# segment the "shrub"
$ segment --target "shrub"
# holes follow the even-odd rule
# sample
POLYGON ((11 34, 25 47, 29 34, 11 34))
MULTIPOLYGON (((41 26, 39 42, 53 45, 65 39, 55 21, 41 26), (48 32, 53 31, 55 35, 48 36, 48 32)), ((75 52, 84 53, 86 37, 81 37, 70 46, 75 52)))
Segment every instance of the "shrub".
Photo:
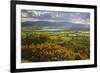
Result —
POLYGON ((30 61, 32 57, 32 50, 28 48, 26 48, 25 47, 21 49, 21 56, 22 60, 29 60, 30 61))
POLYGON ((32 43, 37 44, 39 44, 47 42, 48 39, 49 41, 49 38, 47 34, 41 33, 43 34, 39 33, 24 33, 26 34, 21 36, 22 38, 21 42, 23 46, 24 45, 31 45, 32 43))
POLYGON ((24 53, 23 59, 25 55, 25 58, 30 59, 32 61, 39 62, 43 61, 41 62, 46 61, 57 61, 72 60, 81 60, 82 58, 82 56, 78 53, 76 53, 68 49, 63 47, 56 44, 47 43, 45 44, 39 44, 35 45, 33 44, 29 46, 28 47, 28 48, 27 47, 27 46, 23 46, 22 49, 25 48, 24 49, 22 52, 24 53), (27 48, 26 50, 25 47, 26 48, 27 48), (26 53, 27 52, 29 53, 26 53), (28 57, 30 58, 27 58, 28 57))

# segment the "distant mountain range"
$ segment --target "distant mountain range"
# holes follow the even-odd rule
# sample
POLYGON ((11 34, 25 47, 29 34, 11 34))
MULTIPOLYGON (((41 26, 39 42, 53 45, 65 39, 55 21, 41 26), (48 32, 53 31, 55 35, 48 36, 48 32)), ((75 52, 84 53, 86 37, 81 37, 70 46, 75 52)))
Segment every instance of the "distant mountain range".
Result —
POLYGON ((36 21, 34 22, 30 21, 32 22, 28 21, 26 22, 22 22, 21 24, 23 29, 23 27, 24 27, 28 28, 26 27, 35 27, 33 26, 42 27, 48 27, 49 29, 52 28, 50 29, 55 28, 63 28, 67 30, 76 30, 89 31, 90 29, 90 25, 88 24, 79 24, 67 22, 56 22, 42 21, 36 21))

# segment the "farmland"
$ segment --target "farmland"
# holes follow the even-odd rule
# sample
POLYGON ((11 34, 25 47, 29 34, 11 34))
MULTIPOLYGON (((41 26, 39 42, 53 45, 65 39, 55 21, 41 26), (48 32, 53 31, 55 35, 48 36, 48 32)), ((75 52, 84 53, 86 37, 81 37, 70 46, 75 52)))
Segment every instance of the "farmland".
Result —
POLYGON ((21 58, 22 63, 31 62, 40 62, 57 61, 61 61, 78 60, 86 60, 90 58, 90 35, 89 31, 22 31, 21 34, 21 58))

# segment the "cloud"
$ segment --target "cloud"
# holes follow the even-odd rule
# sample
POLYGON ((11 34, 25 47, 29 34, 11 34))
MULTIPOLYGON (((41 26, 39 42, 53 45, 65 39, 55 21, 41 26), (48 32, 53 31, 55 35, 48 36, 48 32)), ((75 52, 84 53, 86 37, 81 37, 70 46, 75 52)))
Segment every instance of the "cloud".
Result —
POLYGON ((90 22, 90 14, 88 13, 71 13, 70 16, 70 20, 69 21, 71 22, 84 24, 89 24, 90 22))
POLYGON ((22 22, 25 21, 44 21, 57 22, 68 22, 75 23, 86 24, 90 24, 90 14, 89 13, 75 12, 65 12, 51 11, 41 11, 37 10, 39 11, 35 10, 22 10, 21 13, 22 11, 21 15, 22 13, 22 22))

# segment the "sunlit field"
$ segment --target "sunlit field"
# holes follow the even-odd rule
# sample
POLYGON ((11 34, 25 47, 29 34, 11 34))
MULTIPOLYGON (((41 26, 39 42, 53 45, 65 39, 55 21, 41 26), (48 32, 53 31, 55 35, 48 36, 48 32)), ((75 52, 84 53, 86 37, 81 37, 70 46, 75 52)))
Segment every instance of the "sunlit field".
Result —
POLYGON ((41 62, 58 61, 62 61, 79 60, 86 60, 90 58, 90 33, 87 31, 22 31, 21 36, 21 60, 22 58, 21 62, 23 63, 30 62, 41 62))

